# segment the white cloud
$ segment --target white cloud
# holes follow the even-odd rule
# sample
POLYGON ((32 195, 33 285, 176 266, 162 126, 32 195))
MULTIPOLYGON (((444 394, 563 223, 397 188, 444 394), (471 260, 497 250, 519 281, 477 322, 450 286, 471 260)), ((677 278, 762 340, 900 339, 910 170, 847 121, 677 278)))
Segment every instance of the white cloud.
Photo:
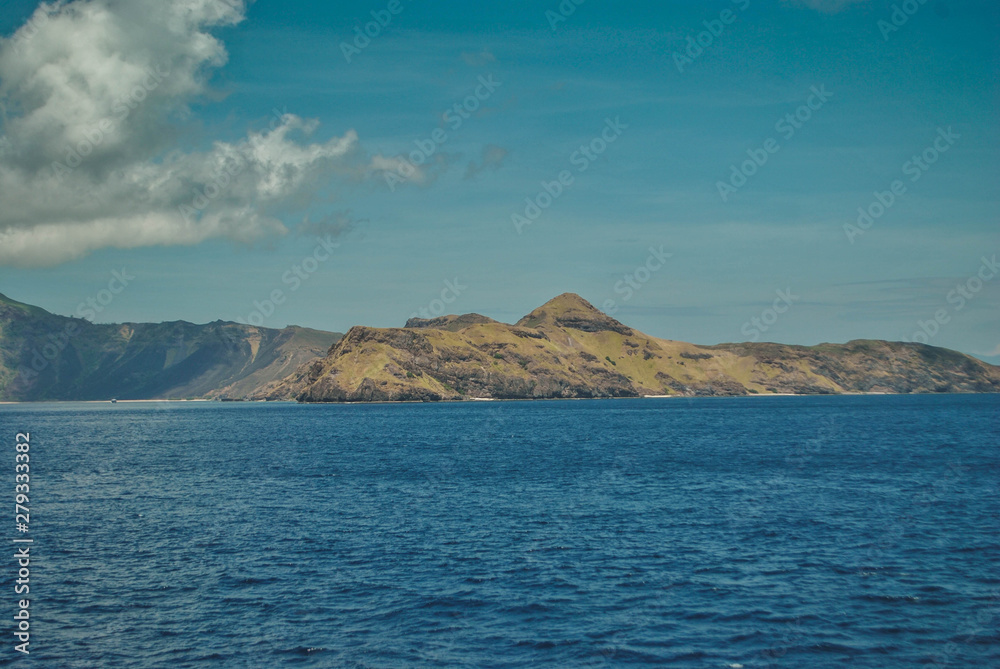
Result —
POLYGON ((287 113, 275 115, 268 130, 250 134, 240 143, 217 142, 204 152, 170 151, 170 143, 190 114, 189 101, 208 92, 206 81, 211 70, 227 63, 226 47, 209 30, 242 22, 246 6, 239 0, 78 0, 41 5, 32 17, 12 38, 0 40, 0 111, 3 124, 0 151, 0 264, 30 266, 58 264, 105 247, 128 248, 155 245, 193 244, 219 237, 243 242, 287 231, 278 214, 336 176, 359 178, 396 166, 393 158, 364 156, 354 130, 322 143, 307 143, 318 124, 287 113))

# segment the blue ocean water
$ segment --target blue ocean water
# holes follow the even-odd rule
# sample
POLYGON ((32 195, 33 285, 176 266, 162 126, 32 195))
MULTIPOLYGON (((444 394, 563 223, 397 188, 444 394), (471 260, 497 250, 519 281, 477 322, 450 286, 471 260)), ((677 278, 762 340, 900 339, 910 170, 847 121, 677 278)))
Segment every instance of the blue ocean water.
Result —
POLYGON ((0 406, 12 477, 15 432, 31 432, 32 635, 30 660, 13 651, 14 561, 0 562, 8 631, 0 662, 26 661, 41 667, 534 667, 659 666, 682 667, 999 667, 1000 656, 1000 396, 798 397, 316 406, 276 403, 49 404, 0 406))

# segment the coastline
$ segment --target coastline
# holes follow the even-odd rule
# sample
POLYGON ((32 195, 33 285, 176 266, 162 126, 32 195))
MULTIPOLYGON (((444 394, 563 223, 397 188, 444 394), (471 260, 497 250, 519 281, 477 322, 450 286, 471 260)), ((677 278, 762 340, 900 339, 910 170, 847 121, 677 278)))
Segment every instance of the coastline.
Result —
POLYGON ((533 398, 479 398, 445 399, 434 401, 410 400, 352 401, 328 402, 302 402, 295 399, 268 400, 218 399, 199 398, 195 399, 151 399, 105 400, 48 400, 26 401, 0 401, 0 405, 83 404, 145 404, 170 403, 271 404, 324 405, 376 405, 425 404, 429 405, 463 403, 506 402, 585 401, 661 399, 730 399, 753 398, 790 397, 811 398, 886 396, 963 396, 1000 395, 1000 393, 976 392, 906 393, 871 392, 849 392, 845 393, 807 394, 785 393, 751 393, 743 395, 645 395, 629 397, 555 397, 533 398))

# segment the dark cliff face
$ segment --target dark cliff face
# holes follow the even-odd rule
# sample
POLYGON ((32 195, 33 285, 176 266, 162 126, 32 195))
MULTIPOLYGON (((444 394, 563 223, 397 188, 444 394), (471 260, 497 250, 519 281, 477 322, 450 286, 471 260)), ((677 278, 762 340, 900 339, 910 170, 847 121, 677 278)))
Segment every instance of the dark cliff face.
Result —
POLYGON ((922 345, 864 341, 808 347, 773 344, 736 344, 700 346, 648 337, 603 314, 580 297, 566 293, 530 313, 513 326, 477 317, 448 317, 415 323, 415 327, 390 329, 354 328, 323 358, 288 379, 278 392, 309 402, 378 401, 430 401, 475 398, 508 399, 630 397, 645 395, 723 396, 776 393, 829 394, 852 392, 1000 392, 1000 369, 959 353, 922 345))
POLYGON ((240 397, 254 393, 259 386, 285 378, 303 364, 324 354, 339 335, 292 327, 279 330, 216 321, 203 326, 181 321, 156 324, 94 324, 85 320, 59 316, 0 296, 0 398, 10 401, 240 397))
POLYGON ((417 331, 406 329, 380 329, 354 325, 332 349, 331 353, 345 355, 353 352, 359 347, 369 344, 385 345, 390 347, 417 352, 430 353, 433 349, 425 335, 417 331))

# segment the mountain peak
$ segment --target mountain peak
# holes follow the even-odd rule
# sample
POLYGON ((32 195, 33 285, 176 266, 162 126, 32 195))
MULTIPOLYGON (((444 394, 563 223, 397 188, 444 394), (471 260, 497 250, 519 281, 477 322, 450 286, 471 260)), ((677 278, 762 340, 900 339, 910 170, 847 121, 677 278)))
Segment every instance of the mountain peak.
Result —
POLYGON ((527 315, 517 322, 517 326, 532 328, 546 325, 580 330, 589 332, 612 331, 627 335, 634 334, 631 329, 603 313, 589 302, 575 293, 563 293, 547 302, 527 315))
POLYGON ((588 311, 599 312, 599 310, 588 301, 576 293, 569 292, 565 292, 553 298, 544 304, 542 308, 559 309, 578 309, 588 311))

